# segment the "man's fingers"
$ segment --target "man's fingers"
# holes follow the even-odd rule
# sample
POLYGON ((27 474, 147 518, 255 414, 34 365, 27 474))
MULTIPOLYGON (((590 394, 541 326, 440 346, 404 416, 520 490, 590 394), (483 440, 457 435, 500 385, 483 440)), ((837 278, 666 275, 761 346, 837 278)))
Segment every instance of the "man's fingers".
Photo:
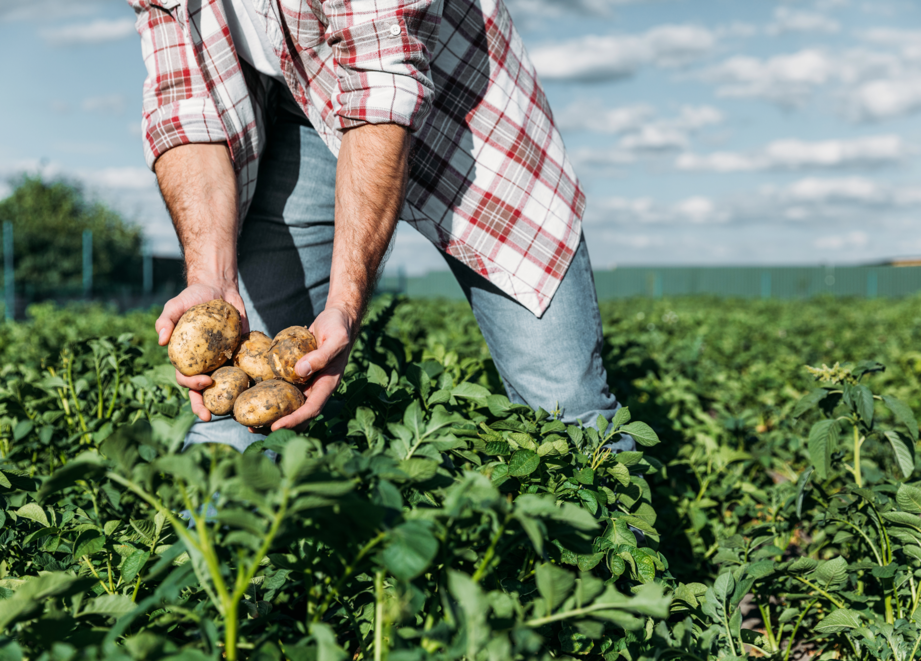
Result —
POLYGON ((202 394, 200 392, 193 390, 189 390, 189 398, 192 410, 202 421, 207 422, 211 421, 211 413, 204 405, 202 394))
POLYGON ((295 366, 295 371, 300 377, 305 378, 313 374, 319 373, 327 368, 330 364, 348 345, 348 338, 343 334, 343 338, 323 338, 319 347, 314 351, 310 352, 299 359, 295 366))
POLYGON ((276 421, 271 428, 273 432, 281 429, 294 429, 318 416, 338 384, 339 379, 335 376, 325 375, 318 378, 307 393, 307 398, 304 404, 295 412, 276 421))
POLYGON ((177 369, 176 374, 176 381, 179 386, 193 390, 201 391, 213 384, 213 380, 209 376, 204 374, 200 375, 188 376, 182 375, 177 369))

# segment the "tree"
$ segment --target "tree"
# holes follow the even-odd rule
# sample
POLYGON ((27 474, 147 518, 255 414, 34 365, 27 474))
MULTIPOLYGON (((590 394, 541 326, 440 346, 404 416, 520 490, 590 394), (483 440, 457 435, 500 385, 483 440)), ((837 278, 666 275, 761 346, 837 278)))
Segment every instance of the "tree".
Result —
POLYGON ((82 284, 82 235, 85 229, 93 231, 93 287, 101 289, 113 286, 138 285, 142 277, 141 260, 142 230, 102 203, 88 199, 79 185, 63 179, 45 181, 41 177, 23 174, 15 182, 12 194, 0 202, 0 220, 13 222, 14 231, 14 260, 17 289, 25 288, 39 294, 60 293, 68 289, 78 289, 82 284))

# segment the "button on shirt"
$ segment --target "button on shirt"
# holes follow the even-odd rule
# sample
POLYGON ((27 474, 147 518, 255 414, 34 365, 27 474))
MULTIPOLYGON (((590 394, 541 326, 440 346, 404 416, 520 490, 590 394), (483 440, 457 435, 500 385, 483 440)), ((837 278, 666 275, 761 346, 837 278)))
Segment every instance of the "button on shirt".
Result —
POLYGON ((473 269, 539 316, 549 305, 579 245, 584 197, 532 64, 502 0, 195 0, 127 0, 135 11, 148 77, 144 86, 143 126, 145 154, 150 168, 164 151, 186 143, 227 141, 239 184, 241 218, 245 215, 255 190, 259 158, 265 147, 269 92, 265 76, 277 78, 274 56, 285 84, 333 153, 338 154, 342 131, 364 124, 394 123, 414 133, 406 199, 401 217, 441 249, 473 269), (247 38, 243 47, 235 32, 246 34, 246 16, 261 45, 247 38))

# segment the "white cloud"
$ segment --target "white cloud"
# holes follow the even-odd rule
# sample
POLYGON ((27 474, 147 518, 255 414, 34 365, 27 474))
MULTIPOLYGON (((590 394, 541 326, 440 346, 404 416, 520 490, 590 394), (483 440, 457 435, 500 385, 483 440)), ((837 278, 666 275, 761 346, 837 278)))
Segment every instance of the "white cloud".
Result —
POLYGON ((808 142, 797 140, 780 140, 770 143, 762 151, 749 153, 719 152, 703 155, 688 153, 680 155, 674 164, 680 171, 745 172, 771 170, 795 170, 811 168, 829 168, 874 167, 901 163, 912 151, 903 139, 896 135, 881 135, 849 140, 834 140, 815 142, 808 142))
POLYGON ((126 105, 126 99, 124 95, 116 93, 112 94, 88 98, 84 99, 81 105, 82 109, 87 112, 111 113, 120 114, 124 112, 126 105))
POLYGON ((869 235, 865 232, 861 231, 852 231, 847 233, 820 237, 815 240, 813 244, 815 248, 826 250, 838 250, 860 248, 866 247, 870 241, 869 235))
POLYGON ((875 80, 860 85, 848 95, 848 107, 850 115, 858 121, 877 121, 909 114, 921 110, 921 74, 899 78, 875 80))
POLYGON ((75 2, 71 0, 0 0, 0 22, 11 21, 42 20, 40 21, 56 20, 75 16, 92 14, 107 5, 112 6, 122 4, 117 0, 105 0, 105 2, 75 2))
POLYGON ((41 34, 48 44, 55 46, 87 45, 119 40, 135 34, 134 20, 129 18, 121 19, 98 19, 89 23, 65 26, 43 30, 41 34))
POLYGON ((110 189, 127 190, 148 190, 156 188, 156 177, 147 167, 113 167, 96 170, 87 170, 79 173, 80 178, 91 186, 110 189))
POLYGON ((517 20, 529 20, 536 17, 547 18, 559 16, 575 12, 586 15, 609 15, 612 9, 622 6, 648 3, 656 0, 508 0, 507 5, 517 20))
POLYGON ((813 32, 836 33, 840 31, 840 23, 827 15, 817 12, 799 11, 784 7, 777 7, 774 13, 774 22, 767 27, 767 34, 780 34, 790 32, 813 32))
POLYGON ((627 77, 646 67, 675 67, 687 65, 698 60, 710 52, 716 44, 716 36, 706 28, 690 25, 661 25, 640 35, 584 36, 572 40, 538 46, 531 49, 531 57, 540 75, 546 79, 601 81, 627 77))
POLYGON ((905 69, 904 59, 897 54, 856 49, 835 53, 816 48, 809 48, 793 53, 764 58, 745 56, 735 56, 703 72, 700 78, 717 86, 717 92, 720 96, 761 98, 786 107, 795 107, 807 102, 821 87, 837 83, 841 94, 846 95, 849 89, 872 80, 900 75, 905 69))
POLYGON ((556 121, 561 130, 587 130, 600 133, 617 134, 641 128, 644 124, 655 116, 656 112, 654 108, 648 105, 641 104, 611 108, 606 108, 596 100, 587 102, 578 101, 556 113, 556 121))
POLYGON ((672 204, 662 204, 650 198, 630 198, 614 197, 601 200, 592 206, 593 213, 588 222, 595 220, 595 224, 607 222, 630 224, 721 224, 727 222, 732 218, 726 209, 719 207, 712 199, 702 196, 694 196, 672 204))

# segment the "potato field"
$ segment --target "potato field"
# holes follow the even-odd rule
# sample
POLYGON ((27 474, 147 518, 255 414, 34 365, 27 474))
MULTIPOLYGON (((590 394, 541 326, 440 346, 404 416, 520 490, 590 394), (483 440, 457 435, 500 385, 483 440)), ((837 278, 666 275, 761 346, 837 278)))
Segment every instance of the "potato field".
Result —
POLYGON ((221 445, 182 447, 193 416, 152 327, 157 311, 116 315, 98 307, 32 306, 29 321, 0 326, 0 661, 161 660, 399 661, 601 659, 873 659, 910 661, 921 656, 921 484, 915 471, 921 401, 921 298, 895 300, 740 301, 692 298, 604 303, 605 359, 612 390, 624 404, 610 432, 563 424, 555 413, 510 404, 467 304, 380 298, 374 302, 341 388, 305 435, 283 430, 261 438, 243 454, 221 445), (601 447, 624 432, 634 436, 640 450, 613 455, 601 447))

